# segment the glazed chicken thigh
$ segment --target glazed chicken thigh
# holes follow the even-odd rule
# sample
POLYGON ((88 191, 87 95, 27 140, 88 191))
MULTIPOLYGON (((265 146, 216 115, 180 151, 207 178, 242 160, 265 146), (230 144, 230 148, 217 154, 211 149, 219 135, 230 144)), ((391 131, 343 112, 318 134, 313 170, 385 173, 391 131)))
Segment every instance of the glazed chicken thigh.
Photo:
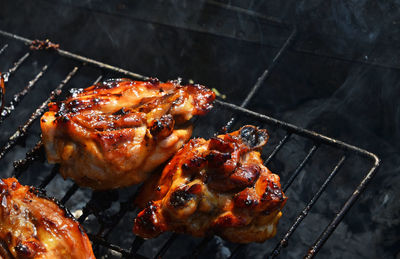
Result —
POLYGON ((177 81, 162 83, 155 79, 144 82, 125 79, 112 79, 92 86, 88 88, 74 90, 68 98, 64 101, 49 104, 49 111, 44 114, 41 120, 42 138, 46 150, 47 158, 50 163, 61 163, 60 171, 64 178, 70 177, 80 185, 102 190, 123 187, 139 183, 145 180, 151 171, 166 161, 191 138, 192 126, 189 120, 195 115, 203 115, 211 109, 215 95, 211 90, 199 85, 182 85, 177 81))
POLYGON ((278 175, 272 173, 263 164, 259 150, 267 142, 268 136, 266 130, 259 129, 253 126, 244 126, 240 130, 224 135, 220 135, 209 140, 199 138, 193 139, 182 148, 171 160, 160 175, 155 175, 145 183, 136 201, 137 205, 145 207, 138 215, 134 222, 134 233, 145 238, 153 238, 166 231, 171 231, 190 234, 194 236, 202 236, 216 234, 230 241, 239 243, 262 242, 275 235, 278 221, 282 214, 280 210, 284 205, 287 199, 282 191, 278 175))
POLYGON ((0 258, 37 258, 43 259, 47 258, 51 259, 64 258, 68 259, 95 258, 92 249, 91 244, 87 236, 80 226, 78 222, 71 218, 65 210, 61 208, 53 201, 47 198, 42 197, 39 191, 28 186, 21 186, 15 178, 9 178, 0 180, 0 258))

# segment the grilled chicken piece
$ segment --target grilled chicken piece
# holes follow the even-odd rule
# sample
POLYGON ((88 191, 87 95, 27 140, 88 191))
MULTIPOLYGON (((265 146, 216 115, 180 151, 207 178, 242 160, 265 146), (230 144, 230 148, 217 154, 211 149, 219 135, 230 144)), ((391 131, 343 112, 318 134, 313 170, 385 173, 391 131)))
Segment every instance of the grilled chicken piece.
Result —
POLYGON ((23 186, 14 178, 0 180, 0 258, 38 258, 42 259, 47 258, 95 258, 92 249, 91 244, 87 236, 78 223, 63 209, 52 200, 43 196, 40 191, 28 186, 23 186))
POLYGON ((41 119, 42 139, 44 143, 48 162, 61 164, 60 171, 64 178, 69 177, 76 181, 79 185, 86 186, 96 189, 112 189, 136 184, 145 180, 151 171, 169 159, 182 145, 188 141, 192 133, 192 126, 189 121, 194 115, 203 115, 211 109, 215 95, 211 90, 199 85, 180 85, 178 81, 172 81, 165 83, 161 83, 156 79, 145 82, 122 79, 113 79, 92 86, 88 88, 75 90, 65 101, 49 104, 49 112, 45 113, 41 119))
POLYGON ((270 172, 263 164, 259 150, 267 142, 268 136, 266 130, 259 129, 253 126, 244 126, 239 130, 232 133, 218 136, 209 140, 201 139, 193 139, 182 148, 171 160, 160 175, 156 175, 145 183, 135 203, 146 208, 139 213, 134 222, 134 233, 145 238, 153 238, 166 231, 172 231, 190 234, 194 236, 202 236, 216 234, 230 241, 239 243, 262 242, 276 234, 276 226, 282 214, 280 210, 284 205, 287 199, 281 188, 279 176, 270 172))

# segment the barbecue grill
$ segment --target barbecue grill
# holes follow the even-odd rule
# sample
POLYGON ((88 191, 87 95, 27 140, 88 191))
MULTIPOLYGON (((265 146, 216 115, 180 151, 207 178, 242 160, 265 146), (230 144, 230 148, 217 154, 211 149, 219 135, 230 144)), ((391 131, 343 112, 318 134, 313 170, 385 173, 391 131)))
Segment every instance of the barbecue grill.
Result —
MULTIPOLYGON (((288 202, 284 209, 276 237, 264 243, 264 253, 258 256, 278 257, 294 247, 301 246, 305 258, 313 258, 324 244, 375 174, 380 162, 379 158, 374 154, 365 150, 251 110, 246 108, 263 85, 267 83, 268 79, 290 46, 296 41, 297 29, 288 25, 283 25, 289 32, 283 44, 278 48, 272 61, 249 90, 239 106, 219 98, 215 101, 215 109, 208 115, 196 120, 194 136, 209 137, 222 130, 234 130, 247 123, 265 128, 269 131, 270 139, 263 152, 266 165, 280 175, 283 188, 289 198, 288 202), (349 175, 354 168, 345 168, 356 163, 365 174, 362 179, 349 179, 355 185, 346 198, 338 197, 338 201, 343 201, 335 208, 324 206, 323 202, 333 197, 324 197, 326 188, 341 188, 340 174, 349 175), (299 228, 313 228, 313 208, 321 203, 326 214, 331 215, 331 222, 317 222, 320 227, 313 240, 307 240, 300 244, 295 232, 299 228), (296 186, 307 184, 308 191, 303 195, 309 199, 303 201, 297 200, 296 186), (302 155, 301 159, 291 159, 294 152, 302 155)), ((47 165, 39 134, 38 120, 45 111, 49 102, 62 98, 71 87, 85 87, 111 77, 127 77, 146 81, 148 77, 113 66, 60 49, 38 50, 29 50, 32 40, 0 30, 0 59, 11 49, 25 50, 21 56, 14 57, 10 54, 7 58, 13 58, 16 62, 8 69, 9 76, 7 84, 5 108, 0 115, 0 122, 10 128, 14 127, 15 132, 9 136, 1 136, 6 140, 0 149, 0 162, 7 168, 13 166, 12 173, 24 184, 31 184, 43 189, 57 182, 59 166, 47 165), (28 98, 31 93, 36 90, 42 93, 47 92, 47 98, 36 107, 31 107, 28 98), (31 109, 32 114, 26 122, 21 121, 15 109, 18 105, 31 109), (27 73, 32 78, 25 86, 17 90, 13 86, 18 77, 28 78, 27 73), (60 81, 50 83, 45 80, 49 73, 55 73, 60 77, 60 81), (24 150, 21 145, 29 149, 25 158, 20 157, 24 150), (21 72, 21 67, 29 61, 30 67, 21 72), (28 73, 29 69, 36 72, 33 76, 28 73)), ((113 257, 152 258, 167 257, 202 257, 214 251, 221 241, 218 237, 194 238, 176 234, 165 234, 156 239, 147 241, 135 236, 131 230, 133 219, 137 211, 132 202, 138 187, 127 188, 121 191, 94 192, 80 187, 68 180, 61 191, 60 202, 70 208, 74 214, 87 230, 88 235, 93 243, 96 255, 107 255, 113 257), (85 205, 77 208, 72 198, 86 201, 85 205), (182 243, 185 249, 174 249, 182 243), (118 236, 125 237, 122 244, 118 236)), ((248 245, 228 244, 231 258, 243 256, 248 245)), ((271 18, 270 23, 278 23, 271 18)))

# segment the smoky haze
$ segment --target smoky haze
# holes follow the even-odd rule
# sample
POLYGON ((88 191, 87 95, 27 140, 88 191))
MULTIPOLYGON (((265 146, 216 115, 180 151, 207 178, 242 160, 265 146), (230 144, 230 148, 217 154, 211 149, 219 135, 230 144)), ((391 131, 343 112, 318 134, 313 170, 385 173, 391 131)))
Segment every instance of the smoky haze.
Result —
MULTIPOLYGON (((151 4, 146 1, 54 1, 39 0, 34 3, 17 0, 0 0, 0 28, 32 39, 50 39, 68 50, 149 76, 154 76, 164 80, 180 77, 214 87, 227 96, 227 101, 240 104, 250 88, 270 63, 276 52, 290 33, 290 29, 270 25, 265 18, 271 16, 298 26, 298 33, 295 42, 252 101, 249 108, 344 141, 376 153, 383 161, 378 173, 360 199, 350 211, 319 254, 323 258, 398 258, 400 239, 400 104, 400 72, 399 45, 400 1, 329 1, 319 0, 297 1, 214 1, 155 1, 151 4), (250 14, 242 11, 221 9, 218 2, 256 12, 250 14)), ((329 212, 337 210, 366 173, 367 167, 360 162, 345 166, 343 175, 335 179, 335 183, 320 200, 320 206, 308 218, 305 227, 299 229, 293 241, 283 253, 286 258, 300 258, 321 230, 316 225, 326 225, 333 216, 329 212)), ((291 191, 287 194, 292 201, 303 206, 313 180, 306 177, 308 172, 328 170, 330 165, 320 164, 314 159, 315 168, 306 168, 295 185, 297 192, 291 191)), ((308 147, 296 142, 279 157, 285 164, 272 164, 272 169, 283 174, 302 156, 292 150, 304 150, 308 147)), ((222 240, 214 239, 211 251, 216 257, 225 258, 231 254, 231 247, 222 240)), ((252 244, 242 255, 257 258, 266 252, 265 245, 252 244)), ((0 71, 6 70, 15 60, 9 56, 0 56, 0 71)), ((12 127, 1 132, 2 143, 19 123, 12 121, 12 127)), ((58 179, 51 192, 66 187, 62 179, 58 179)), ((145 249, 152 250, 152 245, 163 241, 145 243, 145 249)), ((82 191, 80 198, 87 201, 88 192, 82 191)), ((29 113, 22 108, 19 112, 24 119, 29 113)), ((120 240, 126 238, 129 246, 132 236, 121 236, 120 240)), ((286 215, 298 215, 296 211, 285 211, 286 215)), ((78 208, 81 204, 71 204, 78 208)), ((329 159, 328 155, 320 160, 329 159)), ((315 174, 309 177, 319 178, 315 174)))

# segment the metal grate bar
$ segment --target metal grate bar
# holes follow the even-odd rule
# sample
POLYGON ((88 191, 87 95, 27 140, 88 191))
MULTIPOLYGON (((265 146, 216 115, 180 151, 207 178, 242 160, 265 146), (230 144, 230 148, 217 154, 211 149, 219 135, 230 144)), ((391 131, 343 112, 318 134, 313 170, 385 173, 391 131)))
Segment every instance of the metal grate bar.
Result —
MULTIPOLYGON (((88 237, 96 244, 103 246, 118 252, 126 258, 131 258, 130 255, 129 251, 126 250, 116 245, 111 244, 105 240, 104 239, 92 234, 88 233, 87 232, 88 237)), ((147 258, 140 255, 135 255, 134 259, 135 258, 137 258, 141 259, 142 258, 144 259, 147 258)))
POLYGON ((9 44, 4 44, 2 48, 0 50, 0 55, 7 49, 8 45, 9 44))
POLYGON ((173 233, 171 236, 159 251, 154 258, 155 259, 162 258, 169 248, 177 238, 179 234, 173 233))
POLYGON ((28 84, 23 90, 16 94, 14 96, 12 100, 7 106, 6 105, 0 115, 0 123, 2 123, 11 113, 20 102, 36 83, 43 75, 48 68, 47 64, 46 66, 43 66, 41 70, 28 84))
POLYGON ((132 201, 134 201, 138 193, 138 190, 125 202, 120 203, 120 209, 116 216, 112 218, 114 219, 113 220, 110 225, 109 223, 106 229, 102 230, 100 234, 106 238, 111 232, 114 227, 116 227, 121 220, 124 215, 129 211, 134 211, 135 207, 132 201))
POLYGON ((345 151, 350 150, 356 152, 357 154, 370 159, 375 162, 380 160, 374 154, 365 150, 346 143, 323 135, 306 129, 304 128, 300 128, 292 124, 278 120, 269 116, 252 111, 234 104, 225 102, 220 100, 215 100, 215 104, 230 110, 243 114, 243 115, 252 117, 258 121, 267 122, 270 124, 280 127, 287 130, 289 132, 293 132, 297 135, 305 137, 310 139, 318 143, 327 145, 332 146, 345 151))
POLYGON ((27 152, 24 159, 20 159, 16 161, 14 161, 13 165, 14 169, 17 173, 16 175, 18 176, 24 171, 35 161, 39 159, 40 160, 44 161, 45 159, 44 148, 43 144, 41 140, 39 140, 32 149, 27 152))
POLYGON ((291 135, 291 133, 287 133, 279 142, 278 144, 271 153, 268 158, 264 161, 264 165, 266 165, 270 163, 273 158, 281 148, 288 140, 291 135))
MULTIPOLYGON (((56 49, 55 52, 62 56, 79 61, 85 64, 90 64, 99 67, 99 68, 108 70, 138 79, 145 80, 149 79, 150 78, 136 73, 135 73, 113 66, 79 55, 60 49, 56 49)), ((0 35, 1 35, 14 39, 24 42, 26 45, 30 45, 32 42, 32 40, 4 31, 0 30, 0 35)))
POLYGON ((303 160, 295 170, 295 171, 291 176, 287 182, 284 186, 283 190, 284 190, 285 193, 287 190, 301 171, 307 162, 312 156, 314 154, 318 147, 318 145, 313 145, 313 146, 309 151, 306 156, 303 160))
POLYGON ((68 190, 64 196, 61 200, 61 204, 65 204, 70 198, 79 188, 79 187, 75 182, 68 190))
POLYGON ((281 240, 273 251, 270 255, 273 258, 279 255, 281 248, 287 246, 289 238, 307 215, 319 198, 329 183, 339 170, 343 164, 347 156, 343 155, 332 171, 326 179, 319 189, 315 194, 296 219, 294 223, 289 229, 285 235, 281 240))
MULTIPOLYGON (((279 50, 277 54, 274 57, 271 64, 270 65, 257 80, 257 81, 241 104, 240 107, 247 107, 250 101, 266 79, 269 77, 272 71, 276 66, 279 62, 285 52, 294 41, 295 37, 297 34, 297 28, 294 28, 293 30, 283 45, 279 50)), ((228 122, 225 127, 227 130, 231 127, 235 120, 234 116, 228 122)))
POLYGON ((61 94, 63 88, 70 80, 76 73, 78 71, 78 67, 74 67, 74 68, 67 76, 59 85, 50 95, 48 99, 40 105, 37 109, 31 116, 25 124, 21 127, 9 138, 7 143, 0 149, 0 159, 2 159, 9 150, 13 147, 25 136, 27 131, 35 120, 39 118, 44 112, 50 102, 56 97, 61 94))
POLYGON ((256 84, 255 84, 250 92, 242 103, 241 102, 241 107, 246 107, 255 94, 261 86, 265 80, 269 77, 272 71, 276 66, 285 52, 289 47, 294 40, 294 39, 297 34, 297 30, 295 27, 285 42, 273 59, 273 60, 271 64, 263 73, 257 80, 256 84))
POLYGON ((59 172, 60 165, 58 164, 56 164, 52 169, 50 174, 42 181, 39 187, 39 188, 44 189, 51 181, 59 172))
POLYGON ((26 153, 26 157, 25 159, 21 159, 17 161, 14 161, 13 165, 14 169, 16 172, 16 176, 19 177, 19 176, 22 172, 22 171, 26 170, 31 163, 36 160, 44 161, 45 157, 43 150, 43 146, 41 141, 40 141, 36 143, 36 145, 31 150, 26 153))
POLYGON ((374 155, 375 161, 373 166, 368 173, 345 203, 338 213, 336 214, 334 218, 319 237, 312 247, 309 250, 305 258, 313 258, 330 236, 344 217, 346 213, 351 207, 358 198, 359 196, 376 173, 378 168, 380 164, 380 159, 374 155))
POLYGON ((19 59, 14 63, 13 67, 12 67, 7 71, 11 74, 15 73, 16 71, 20 66, 30 55, 30 53, 28 52, 26 53, 19 59))
POLYGON ((139 236, 136 236, 131 246, 130 255, 132 256, 136 255, 141 246, 144 244, 145 240, 139 236))

